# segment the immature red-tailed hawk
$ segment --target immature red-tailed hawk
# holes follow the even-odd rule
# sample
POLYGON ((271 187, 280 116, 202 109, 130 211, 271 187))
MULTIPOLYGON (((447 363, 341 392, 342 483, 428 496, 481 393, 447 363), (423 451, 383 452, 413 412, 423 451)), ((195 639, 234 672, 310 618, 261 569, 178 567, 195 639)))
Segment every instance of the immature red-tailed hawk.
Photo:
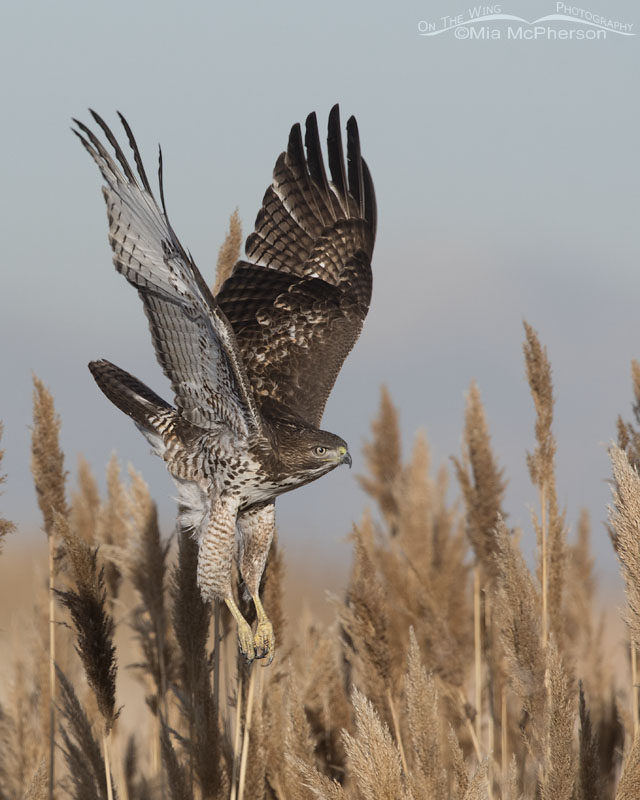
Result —
POLYGON ((292 127, 286 152, 279 156, 252 233, 246 241, 246 261, 239 261, 215 298, 170 225, 164 205, 161 157, 159 175, 161 209, 154 198, 134 137, 125 119, 120 115, 137 166, 137 177, 108 126, 96 113, 90 112, 116 154, 114 159, 91 129, 76 120, 77 134, 102 172, 115 267, 139 291, 149 323, 156 354, 175 394, 175 409, 132 376, 105 360, 88 365, 99 387, 114 404, 131 417, 164 461, 179 489, 180 527, 192 531, 199 544, 197 580, 204 599, 223 598, 237 622, 239 647, 246 659, 274 657, 274 635, 257 593, 274 531, 274 500, 280 494, 305 484, 352 460, 344 440, 319 428, 325 404, 344 360, 357 339, 369 307, 372 281, 370 264, 376 232, 376 207, 372 179, 361 155, 356 119, 347 122, 347 163, 345 167, 337 105, 329 115, 328 146, 330 181, 325 173, 315 113, 307 117, 304 144, 299 124, 292 127), (234 602, 230 574, 237 538, 237 560, 246 589, 256 605, 257 625, 255 635, 234 602))

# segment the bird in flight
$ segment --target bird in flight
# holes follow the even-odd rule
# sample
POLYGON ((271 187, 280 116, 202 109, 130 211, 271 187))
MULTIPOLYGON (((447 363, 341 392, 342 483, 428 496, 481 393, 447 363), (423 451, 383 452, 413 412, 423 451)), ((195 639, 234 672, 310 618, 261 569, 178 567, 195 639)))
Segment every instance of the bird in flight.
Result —
POLYGON ((255 658, 273 659, 275 643, 273 629, 260 600, 259 587, 274 532, 276 496, 317 479, 342 464, 352 465, 348 447, 343 438, 319 428, 325 405, 344 360, 359 336, 371 300, 371 263, 376 231, 376 202, 371 175, 361 155, 356 118, 347 120, 347 157, 345 163, 338 105, 329 114, 327 146, 329 176, 325 169, 315 113, 307 116, 304 135, 299 124, 292 126, 286 151, 279 156, 251 235, 246 239, 245 254, 214 298, 189 252, 185 250, 169 222, 164 199, 161 151, 159 161, 159 204, 154 196, 133 134, 125 118, 119 114, 135 163, 136 173, 108 125, 94 111, 90 112, 104 139, 77 119, 74 131, 101 170, 114 266, 140 293, 157 357, 176 397, 172 406, 130 374, 104 359, 88 365, 103 394, 132 420, 164 461, 178 488, 179 528, 198 540, 197 582, 204 601, 223 599, 237 623, 239 650, 249 663, 255 658), (257 619, 255 634, 234 601, 231 576, 234 555, 247 593, 255 604, 257 619))

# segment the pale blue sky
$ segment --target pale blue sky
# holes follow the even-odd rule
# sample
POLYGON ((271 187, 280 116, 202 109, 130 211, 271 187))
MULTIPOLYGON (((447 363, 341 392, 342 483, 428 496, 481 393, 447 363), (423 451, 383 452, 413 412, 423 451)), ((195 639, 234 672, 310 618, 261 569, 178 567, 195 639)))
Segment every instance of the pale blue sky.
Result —
MULTIPOLYGON (((172 485, 133 426, 98 392, 85 365, 90 359, 108 357, 171 399, 155 360, 139 299, 112 267, 98 173, 68 128, 71 115, 86 119, 88 105, 114 123, 117 108, 129 118, 151 173, 159 140, 163 145, 167 202, 175 229, 210 279, 230 213, 237 205, 247 234, 291 125, 316 109, 322 126, 333 102, 358 118, 363 148, 376 184, 379 212, 373 303, 362 337, 345 366, 329 404, 323 425, 350 442, 355 470, 341 470, 278 501, 279 524, 289 551, 347 554, 340 541, 365 506, 354 477, 363 467, 360 448, 378 404, 380 383, 387 382, 401 413, 406 443, 424 425, 438 463, 459 452, 465 392, 472 377, 480 384, 498 455, 510 479, 507 503, 511 522, 523 524, 530 538, 527 505, 536 498, 528 482, 524 452, 533 447, 533 415, 521 358, 522 318, 537 328, 553 362, 556 389, 559 493, 573 523, 582 504, 591 510, 601 573, 616 570, 602 526, 608 501, 606 444, 614 435, 616 413, 630 411, 629 361, 640 356, 640 250, 637 231, 640 192, 639 37, 608 36, 605 41, 461 41, 448 34, 426 39, 418 36, 418 22, 471 7, 449 1, 391 3, 228 3, 116 2, 105 4, 79 2, 3 4, 0 23, 2 128, 0 156, 3 280, 0 340, 4 376, 0 404, 8 478, 1 511, 28 529, 40 524, 28 470, 32 369, 52 388, 63 421, 62 440, 71 472, 81 451, 101 476, 112 449, 143 472, 158 500, 167 531, 173 522, 172 485)), ((580 7, 640 26, 637 4, 601 1, 580 7)), ((555 2, 500 3, 502 11, 530 19, 557 11, 555 2)))

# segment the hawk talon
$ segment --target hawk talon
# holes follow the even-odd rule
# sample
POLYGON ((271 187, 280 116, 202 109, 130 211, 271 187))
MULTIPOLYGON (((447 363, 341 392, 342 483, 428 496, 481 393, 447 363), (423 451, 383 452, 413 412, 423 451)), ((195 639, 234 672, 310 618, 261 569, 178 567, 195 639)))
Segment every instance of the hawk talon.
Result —
POLYGON ((268 666, 273 660, 275 653, 275 638, 272 624, 266 617, 258 623, 255 634, 253 638, 257 660, 258 659, 268 658, 264 666, 268 666))
POLYGON ((242 615, 232 597, 230 596, 225 598, 225 602, 237 624, 237 631, 238 647, 247 664, 251 664, 256 657, 254 637, 251 627, 242 615))
POLYGON ((237 634, 239 651, 244 658, 247 664, 251 664, 256 656, 256 652, 254 642, 254 638, 252 630, 248 623, 243 619, 238 625, 237 634))

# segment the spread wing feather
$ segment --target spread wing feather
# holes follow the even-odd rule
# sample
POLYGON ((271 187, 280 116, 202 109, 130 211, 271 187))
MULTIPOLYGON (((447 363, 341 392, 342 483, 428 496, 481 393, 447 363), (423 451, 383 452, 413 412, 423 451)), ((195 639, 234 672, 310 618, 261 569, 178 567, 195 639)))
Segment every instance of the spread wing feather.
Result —
POLYGON ((133 153, 139 181, 110 128, 98 115, 91 112, 114 151, 115 161, 97 137, 85 124, 74 120, 79 130, 74 131, 98 165, 106 184, 103 188, 109 218, 109 237, 116 269, 137 289, 144 304, 158 361, 171 383, 179 413, 193 425, 209 428, 222 422, 243 435, 261 428, 261 421, 232 328, 212 296, 196 265, 181 245, 167 218, 162 185, 162 162, 160 158, 160 186, 162 210, 155 200, 131 129, 124 118, 120 117, 133 153))
POLYGON ((304 142, 299 124, 292 127, 286 152, 279 156, 253 230, 246 243, 247 261, 238 262, 216 299, 235 331, 249 380, 264 411, 289 413, 318 426, 328 397, 344 360, 357 339, 369 306, 371 291, 371 262, 376 230, 376 206, 372 179, 361 155, 357 126, 353 117, 347 122, 347 166, 343 154, 338 106, 330 112, 328 131, 328 158, 330 181, 325 171, 315 113, 307 117, 304 142))

